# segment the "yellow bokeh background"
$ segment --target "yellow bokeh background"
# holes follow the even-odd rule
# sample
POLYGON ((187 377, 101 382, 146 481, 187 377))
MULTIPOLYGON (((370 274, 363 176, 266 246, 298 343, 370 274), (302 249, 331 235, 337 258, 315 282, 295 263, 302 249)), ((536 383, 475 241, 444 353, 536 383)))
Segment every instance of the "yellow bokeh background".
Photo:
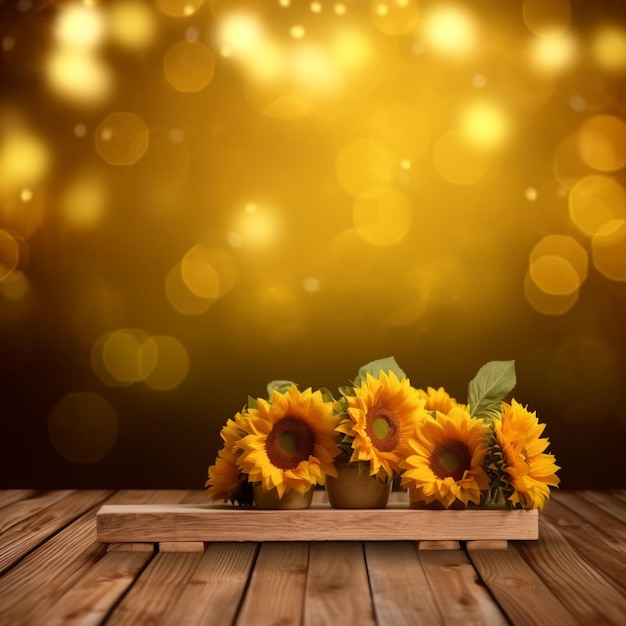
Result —
POLYGON ((626 319, 626 11, 618 2, 569 0, 484 1, 386 0, 297 2, 293 0, 22 0, 0 3, 0 472, 4 487, 119 486, 200 487, 219 447, 219 427, 274 378, 337 390, 369 360, 394 355, 416 387, 445 386, 459 401, 466 401, 467 383, 485 361, 515 359, 518 379, 515 397, 545 421, 565 486, 624 486, 620 460, 625 433, 626 319))

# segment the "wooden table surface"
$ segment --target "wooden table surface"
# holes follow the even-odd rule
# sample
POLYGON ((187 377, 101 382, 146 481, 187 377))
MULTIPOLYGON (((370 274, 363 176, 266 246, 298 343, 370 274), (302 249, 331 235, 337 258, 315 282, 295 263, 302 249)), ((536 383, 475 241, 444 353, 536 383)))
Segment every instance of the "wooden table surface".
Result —
MULTIPOLYGON (((235 624, 244 626, 278 624, 335 625, 469 624, 608 625, 626 624, 626 491, 557 491, 539 518, 539 540, 510 541, 506 550, 468 550, 462 542, 458 550, 419 550, 413 541, 352 541, 208 543, 196 552, 128 551, 96 540, 96 513, 103 504, 206 503, 206 493, 199 491, 8 490, 0 492, 0 625, 106 624, 111 625, 171 624, 179 626, 235 624)), ((394 491, 393 498, 406 496, 394 491)))

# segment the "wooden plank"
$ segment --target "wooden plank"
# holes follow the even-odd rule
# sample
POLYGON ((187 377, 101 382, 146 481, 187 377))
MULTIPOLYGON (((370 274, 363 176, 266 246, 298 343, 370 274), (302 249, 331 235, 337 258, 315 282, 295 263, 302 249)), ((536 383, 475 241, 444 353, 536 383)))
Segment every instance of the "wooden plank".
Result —
POLYGON ((579 492, 573 492, 561 491, 554 494, 556 496, 548 504, 545 509, 547 512, 553 501, 565 506, 587 521, 594 526, 600 531, 610 536, 622 545, 626 545, 626 525, 613 515, 597 506, 587 499, 582 497, 579 492))
POLYGON ((361 542, 315 542, 310 545, 303 624, 307 626, 325 626, 342 623, 366 626, 375 624, 363 546, 361 542))
POLYGON ((547 506, 542 514, 546 521, 559 530, 567 540, 586 561, 626 593, 626 544, 617 543, 613 538, 603 532, 601 527, 593 525, 573 511, 557 502, 553 501, 547 506))
POLYGON ((49 626, 88 626, 100 624, 119 599, 133 583, 138 575, 153 555, 146 552, 113 552, 105 555, 88 571, 78 581, 71 589, 60 598, 48 612, 38 616, 41 622, 49 626))
POLYGON ((234 620, 244 594, 258 550, 258 543, 220 543, 209 545, 203 555, 201 560, 191 575, 186 586, 176 601, 162 619, 163 626, 189 626, 212 625, 218 623, 231 624, 234 620))
POLYGON ((0 573, 5 572, 27 554, 41 544, 49 537, 84 513, 92 507, 99 505, 109 496, 111 492, 99 490, 69 492, 65 497, 46 508, 35 513, 20 522, 14 524, 0 536, 0 573))
POLYGON ((507 551, 492 551, 476 550, 468 553, 475 568, 483 581, 511 621, 517 626, 570 626, 576 623, 576 619, 556 597, 512 545, 507 551))
POLYGON ((29 489, 9 489, 0 491, 0 508, 4 507, 20 500, 31 497, 38 492, 37 490, 29 489))
POLYGON ((204 552, 205 546, 204 542, 190 542, 176 541, 174 542, 162 542, 158 544, 158 552, 204 552))
POLYGON ((579 624, 623 625, 626 612, 626 599, 623 594, 577 553, 559 530, 542 517, 540 521, 541 540, 537 542, 525 542, 518 545, 523 556, 563 604, 576 615, 579 624))
MULTIPOLYGON (((89 571, 105 553, 105 546, 95 541, 95 521, 96 505, 27 556, 0 578, 0 605, 2 609, 2 619, 12 626, 32 626, 42 622, 38 619, 43 615, 89 571)), ((141 492, 119 492, 111 497, 110 502, 122 502, 127 500, 153 502, 179 502, 185 492, 164 492, 145 491, 141 492)), ((93 492, 76 492, 76 495, 92 496, 93 492)), ((102 496, 108 492, 101 492, 102 496)))
POLYGON ((435 602, 423 569, 413 545, 409 542, 366 542, 365 551, 376 621, 381 626, 412 626, 416 624, 426 624, 431 625, 442 624, 442 618, 435 602))
POLYGON ((302 542, 268 542, 261 546, 247 592, 244 598, 241 610, 235 623, 239 626, 280 624, 282 626, 300 626, 302 621, 309 550, 309 544, 302 542))
POLYGON ((583 498, 588 500, 609 514, 617 518, 622 524, 626 523, 626 504, 606 491, 594 490, 582 490, 578 492, 583 498))
POLYGON ((33 515, 37 514, 71 494, 73 490, 59 490, 57 491, 35 491, 30 495, 4 508, 0 521, 0 533, 4 532, 16 524, 23 521, 33 515))
POLYGON ((456 510, 435 511, 411 509, 407 506, 394 508, 359 510, 333 509, 326 505, 317 505, 305 510, 276 510, 240 509, 219 505, 214 506, 182 505, 174 506, 152 505, 104 505, 97 514, 98 540, 103 542, 230 541, 405 540, 537 539, 538 534, 538 511, 456 510))
POLYGON ((192 575, 202 558, 202 553, 159 553, 153 557, 149 564, 140 577, 111 614, 107 622, 107 626, 140 626, 144 624, 160 624, 164 616, 177 600, 185 588, 192 575))
POLYGON ((437 550, 460 550, 460 542, 455 540, 430 540, 428 541, 418 541, 416 546, 418 550, 422 551, 437 550))
POLYGON ((156 552, 155 544, 151 543, 113 543, 107 544, 107 552, 115 551, 128 552, 156 552))
POLYGON ((508 550, 508 541, 504 540, 474 540, 472 541, 467 541, 465 546, 467 551, 478 550, 508 550))
POLYGON ((475 569, 469 561, 466 552, 460 551, 427 551, 418 553, 420 561, 440 612, 446 625, 487 624, 495 626, 505 625, 509 623, 497 604, 490 595, 485 586, 481 584, 477 577, 475 569))

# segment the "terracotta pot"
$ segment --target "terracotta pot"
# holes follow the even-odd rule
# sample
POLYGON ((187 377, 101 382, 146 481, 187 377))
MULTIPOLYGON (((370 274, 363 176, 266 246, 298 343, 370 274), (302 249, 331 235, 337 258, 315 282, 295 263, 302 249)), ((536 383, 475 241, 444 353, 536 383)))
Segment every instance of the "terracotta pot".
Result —
POLYGON ((310 507, 312 501, 314 488, 312 488, 303 495, 294 490, 290 490, 284 493, 282 498, 279 498, 278 494, 275 488, 268 491, 263 491, 260 482, 253 484, 253 498, 256 507, 260 509, 306 509, 310 507))
POLYGON ((338 477, 326 476, 326 490, 331 507, 335 508, 350 509, 385 508, 388 501, 392 486, 392 482, 386 483, 364 472, 360 473, 355 466, 337 467, 338 477))

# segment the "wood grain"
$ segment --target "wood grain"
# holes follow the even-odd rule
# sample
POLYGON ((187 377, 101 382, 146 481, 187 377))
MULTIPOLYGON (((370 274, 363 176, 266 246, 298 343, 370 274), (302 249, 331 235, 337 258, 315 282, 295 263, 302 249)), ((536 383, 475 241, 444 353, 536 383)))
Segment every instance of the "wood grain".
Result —
POLYGON ((495 551, 477 550, 469 553, 470 559, 486 586, 513 623, 519 626, 570 626, 576 623, 576 619, 555 596, 514 547, 510 547, 505 551, 495 551))
POLYGON ((411 626, 415 624, 423 624, 434 625, 443 623, 441 615, 436 605, 423 569, 411 542, 369 542, 364 545, 377 624, 381 626, 411 626))
POLYGON ((361 542, 314 542, 310 546, 308 572, 306 584, 306 598, 303 623, 307 626, 326 626, 339 623, 356 624, 367 626, 375 624, 363 546, 361 542))
POLYGON ((0 508, 4 507, 13 503, 20 500, 31 497, 38 492, 32 489, 10 489, 6 490, 0 491, 0 508))
POLYGON ((114 552, 105 555, 66 593, 58 600, 50 610, 42 616, 42 622, 50 626, 95 626, 101 623, 118 600, 133 583, 147 562, 152 558, 152 554, 144 552, 114 552))
POLYGON ((494 626, 507 625, 508 621, 485 587, 480 582, 473 567, 464 551, 418 552, 430 588, 446 625, 457 625, 465 626, 472 624, 479 626, 487 624, 494 626))
POLYGON ((626 597, 604 577, 575 550, 560 531, 546 520, 540 519, 542 541, 535 542, 525 542, 518 545, 521 553, 531 566, 564 605, 575 614, 580 624, 623 624, 626 613, 626 597))
POLYGON ((453 510, 439 511, 415 510, 407 506, 387 509, 353 510, 335 509, 321 504, 305 510, 275 510, 237 509, 227 506, 211 506, 183 505, 173 506, 151 505, 104 505, 97 514, 98 540, 104 542, 235 541, 404 540, 536 539, 538 531, 538 511, 453 510))
POLYGON ((237 626, 248 626, 255 624, 266 626, 299 626, 302 622, 309 551, 309 544, 302 542, 268 542, 261 546, 248 589, 236 622, 237 626))
POLYGON ((140 626, 146 624, 160 624, 168 610, 173 606, 185 588, 194 571, 202 559, 203 553, 159 553, 154 556, 141 576, 111 614, 106 625, 115 626, 140 626))
POLYGON ((232 623, 236 615, 246 588, 258 550, 258 543, 220 543, 209 545, 206 550, 179 597, 162 619, 163 626, 194 626, 232 623))

